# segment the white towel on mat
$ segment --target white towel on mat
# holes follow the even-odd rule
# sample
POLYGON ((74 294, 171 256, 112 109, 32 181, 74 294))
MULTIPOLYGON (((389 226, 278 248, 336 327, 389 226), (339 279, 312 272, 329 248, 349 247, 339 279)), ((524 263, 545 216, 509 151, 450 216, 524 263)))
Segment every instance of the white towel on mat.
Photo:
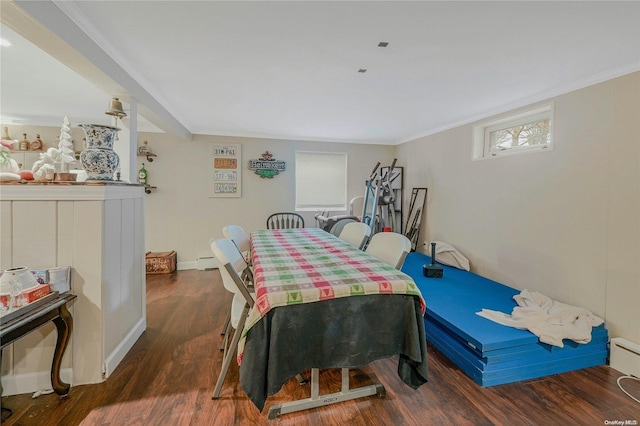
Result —
POLYGON ((520 294, 513 297, 518 304, 510 315, 497 311, 483 309, 475 314, 501 324, 520 329, 527 329, 537 336, 541 342, 556 346, 563 347, 563 339, 570 339, 578 343, 587 343, 591 341, 592 327, 601 325, 605 321, 586 309, 554 301, 543 294, 525 289, 520 294))
MULTIPOLYGON (((468 271, 470 270, 469 260, 451 245, 445 242, 439 241, 432 241, 432 243, 436 243, 436 261, 440 263, 460 269, 468 271)), ((428 254, 431 255, 431 245, 429 245, 428 254)))

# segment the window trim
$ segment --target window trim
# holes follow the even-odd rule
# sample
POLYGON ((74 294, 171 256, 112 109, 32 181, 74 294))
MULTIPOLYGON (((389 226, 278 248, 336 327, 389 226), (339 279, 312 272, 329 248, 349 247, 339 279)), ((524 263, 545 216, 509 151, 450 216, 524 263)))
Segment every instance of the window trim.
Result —
POLYGON ((554 143, 554 103, 548 104, 517 113, 508 115, 497 119, 485 122, 473 127, 473 160, 481 160, 495 158, 538 152, 552 151, 554 143), (548 144, 544 144, 529 146, 523 146, 505 150, 491 151, 491 133, 497 131, 545 119, 549 119, 549 131, 550 135, 548 144))

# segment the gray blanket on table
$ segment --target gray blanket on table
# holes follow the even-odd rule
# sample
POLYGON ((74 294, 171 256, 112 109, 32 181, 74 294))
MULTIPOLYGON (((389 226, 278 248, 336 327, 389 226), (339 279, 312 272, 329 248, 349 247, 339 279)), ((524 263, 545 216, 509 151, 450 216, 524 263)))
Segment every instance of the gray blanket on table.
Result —
POLYGON ((428 381, 427 355, 424 322, 418 301, 415 297, 404 295, 377 294, 350 297, 273 309, 249 331, 240 369, 240 382, 248 396, 261 411, 268 396, 277 393, 286 381, 308 368, 354 368, 361 367, 372 361, 399 354, 398 373, 403 382, 415 389, 428 381))

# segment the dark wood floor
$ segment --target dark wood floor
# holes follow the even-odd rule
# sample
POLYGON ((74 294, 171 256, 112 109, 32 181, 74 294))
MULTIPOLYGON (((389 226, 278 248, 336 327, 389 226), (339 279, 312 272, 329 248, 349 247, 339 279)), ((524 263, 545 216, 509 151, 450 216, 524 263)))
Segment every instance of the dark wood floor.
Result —
MULTIPOLYGON (((218 349, 221 338, 219 334, 230 298, 223 288, 217 271, 182 271, 171 275, 149 276, 147 280, 148 328, 109 379, 102 384, 73 386, 68 397, 60 399, 54 393, 33 399, 30 394, 2 398, 2 406, 11 408, 14 414, 2 425, 219 425, 250 424, 313 425, 444 425, 604 425, 607 420, 640 420, 640 406, 617 388, 616 379, 622 374, 605 366, 586 369, 518 383, 485 388, 478 386, 438 351, 429 345, 430 382, 415 391, 402 383, 396 374, 397 358, 373 362, 365 368, 351 372, 352 387, 377 382, 385 384, 387 394, 385 398, 370 397, 298 413, 287 414, 276 420, 268 421, 265 415, 270 405, 308 396, 308 386, 300 386, 294 379, 287 383, 279 393, 269 398, 262 414, 247 398, 238 383, 238 367, 233 362, 219 401, 211 401, 211 395, 221 364, 221 354, 218 349)), ((339 371, 321 371, 321 392, 338 392, 340 380, 339 371)), ((636 395, 640 395, 640 384, 626 379, 624 385, 636 395)))

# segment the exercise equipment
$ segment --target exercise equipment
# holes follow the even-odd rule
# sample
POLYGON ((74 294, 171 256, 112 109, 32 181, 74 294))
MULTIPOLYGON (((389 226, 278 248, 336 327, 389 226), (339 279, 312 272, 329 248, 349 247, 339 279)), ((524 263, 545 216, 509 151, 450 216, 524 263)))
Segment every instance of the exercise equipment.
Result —
POLYGON ((406 223, 404 227, 405 235, 412 242, 412 251, 416 251, 418 246, 419 236, 422 220, 422 214, 425 208, 427 192, 427 188, 413 188, 410 201, 409 210, 406 223))
POLYGON ((373 234, 385 230, 402 233, 402 168, 395 166, 397 159, 394 159, 390 167, 384 167, 380 168, 380 161, 376 164, 369 178, 365 184, 365 198, 363 206, 362 221, 371 227, 373 234))
POLYGON ((360 221, 360 217, 353 214, 354 210, 354 205, 363 197, 355 197, 350 202, 350 215, 339 215, 329 216, 327 211, 322 212, 315 215, 316 225, 317 227, 333 234, 334 235, 339 236, 343 228, 347 223, 360 221))

